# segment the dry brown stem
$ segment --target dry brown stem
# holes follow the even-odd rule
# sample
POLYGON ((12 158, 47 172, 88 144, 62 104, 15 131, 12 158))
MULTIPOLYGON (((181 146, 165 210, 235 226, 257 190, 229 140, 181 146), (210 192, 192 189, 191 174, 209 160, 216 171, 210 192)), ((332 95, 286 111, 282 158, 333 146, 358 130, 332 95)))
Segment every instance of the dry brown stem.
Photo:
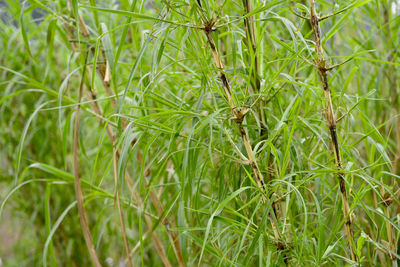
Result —
MULTIPOLYGON (((84 200, 79 173, 79 150, 78 144, 79 122, 80 105, 82 94, 82 89, 85 77, 86 68, 84 68, 82 73, 80 85, 78 89, 78 103, 75 115, 74 129, 73 148, 73 155, 74 177, 74 186, 76 198, 81 227, 84 237, 85 242, 88 248, 93 264, 97 267, 102 266, 97 255, 93 242, 87 218, 84 207, 84 200)), ((87 50, 85 58, 85 65, 87 64, 88 54, 89 53, 87 50)))
MULTIPOLYGON (((181 251, 180 242, 176 232, 168 230, 168 234, 171 240, 173 240, 173 247, 180 267, 186 266, 181 251)), ((171 264, 166 256, 164 247, 156 232, 152 232, 152 239, 155 245, 157 252, 165 266, 171 266, 171 264)), ((161 216, 164 214, 161 203, 157 196, 150 190, 150 195, 153 203, 157 208, 158 215, 161 216)), ((86 95, 89 100, 96 100, 96 96, 94 88, 90 88, 90 84, 88 82, 88 87, 84 86, 86 95)), ((106 91, 109 95, 113 95, 106 78, 107 72, 103 73, 99 72, 102 81, 106 91)), ((125 250, 127 251, 127 260, 129 265, 131 266, 130 259, 129 247, 124 229, 122 229, 122 233, 124 241, 125 250)), ((89 33, 81 15, 79 14, 78 18, 84 36, 89 38, 89 33)), ((119 193, 116 189, 118 211, 121 223, 121 227, 124 227, 122 210, 119 199, 119 193)), ((106 126, 106 131, 114 147, 115 144, 115 136, 109 123, 106 126)), ((100 107, 96 101, 91 101, 91 105, 95 113, 101 117, 102 117, 102 112, 100 107)), ((143 204, 136 189, 132 192, 136 202, 143 208, 144 208, 143 204)), ((128 173, 126 174, 125 179, 131 192, 133 188, 133 183, 128 173)), ((152 229, 152 224, 150 216, 144 215, 149 231, 152 229)), ((74 37, 74 33, 66 24, 66 29, 69 36, 72 40, 74 37)), ((116 149, 115 154, 116 161, 118 161, 120 153, 119 149, 116 149)), ((76 53, 78 48, 73 42, 71 46, 76 53)), ((90 68, 86 66, 85 70, 88 74, 90 78, 90 68)), ((111 100, 114 107, 116 104, 115 98, 111 100)), ((171 221, 171 225, 175 225, 175 221, 172 217, 171 221)), ((123 123, 124 129, 126 124, 123 123)), ((165 220, 169 221, 166 217, 165 220)))

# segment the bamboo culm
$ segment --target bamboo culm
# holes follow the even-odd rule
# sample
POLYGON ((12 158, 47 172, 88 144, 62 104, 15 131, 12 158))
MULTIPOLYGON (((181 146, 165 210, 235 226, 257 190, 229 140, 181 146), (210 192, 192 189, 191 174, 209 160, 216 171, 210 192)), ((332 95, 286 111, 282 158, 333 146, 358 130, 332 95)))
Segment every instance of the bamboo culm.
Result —
POLYGON ((351 259, 357 262, 358 260, 355 251, 353 227, 353 224, 349 202, 346 190, 345 177, 344 173, 342 171, 342 163, 336 125, 336 120, 331 98, 331 93, 328 80, 327 72, 330 68, 326 67, 326 61, 323 54, 323 48, 321 42, 320 27, 319 22, 321 20, 316 13, 314 0, 309 0, 310 10, 310 22, 312 26, 315 42, 316 58, 314 62, 321 80, 321 85, 324 92, 327 123, 333 147, 335 162, 338 171, 336 175, 338 180, 342 198, 342 209, 345 220, 345 225, 349 246, 351 259))

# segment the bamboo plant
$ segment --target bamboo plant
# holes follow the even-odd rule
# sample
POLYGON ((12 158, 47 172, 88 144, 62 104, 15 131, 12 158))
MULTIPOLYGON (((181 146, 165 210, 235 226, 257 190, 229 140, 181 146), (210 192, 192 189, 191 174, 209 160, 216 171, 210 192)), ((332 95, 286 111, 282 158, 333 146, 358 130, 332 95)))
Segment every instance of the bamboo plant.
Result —
POLYGON ((324 57, 324 51, 321 42, 321 31, 319 23, 324 18, 320 18, 317 14, 314 0, 309 0, 310 14, 310 22, 312 26, 315 44, 315 53, 316 51, 315 66, 321 79, 321 86, 324 92, 326 116, 327 124, 329 131, 333 148, 332 151, 334 155, 336 167, 338 171, 336 175, 337 177, 342 198, 342 206, 343 216, 345 221, 344 225, 346 230, 351 258, 353 261, 357 261, 353 225, 353 221, 349 202, 349 198, 346 189, 346 184, 345 175, 342 171, 342 161, 337 131, 337 121, 332 103, 331 92, 328 80, 328 71, 332 69, 332 67, 327 65, 326 59, 324 57))
POLYGON ((0 261, 6 266, 284 266, 396 266, 400 258, 399 245, 399 122, 398 93, 399 89, 400 5, 397 0, 273 1, 210 1, 119 0, 19 1, 0 1, 0 226, 0 261))

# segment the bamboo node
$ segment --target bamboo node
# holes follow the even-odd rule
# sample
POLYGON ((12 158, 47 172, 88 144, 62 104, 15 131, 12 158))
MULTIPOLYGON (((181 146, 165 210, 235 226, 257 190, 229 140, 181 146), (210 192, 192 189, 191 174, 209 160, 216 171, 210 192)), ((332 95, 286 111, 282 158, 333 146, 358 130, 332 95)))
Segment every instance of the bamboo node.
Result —
POLYGON ((211 18, 211 19, 205 22, 204 25, 203 29, 207 35, 208 34, 211 32, 216 30, 216 28, 214 26, 216 22, 216 19, 211 18))

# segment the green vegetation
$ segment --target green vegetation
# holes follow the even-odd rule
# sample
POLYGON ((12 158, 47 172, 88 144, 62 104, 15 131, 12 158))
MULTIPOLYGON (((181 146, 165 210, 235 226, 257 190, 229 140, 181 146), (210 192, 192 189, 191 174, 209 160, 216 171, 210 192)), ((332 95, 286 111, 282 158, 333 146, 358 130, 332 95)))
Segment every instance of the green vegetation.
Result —
POLYGON ((0 1, 0 205, 0 258, 5 266, 351 266, 397 266, 400 261, 400 186, 400 87, 400 2, 396 0, 269 0, 216 1, 212 0, 129 0, 113 1, 79 0, 59 1, 37 0, 17 1, 0 1))

